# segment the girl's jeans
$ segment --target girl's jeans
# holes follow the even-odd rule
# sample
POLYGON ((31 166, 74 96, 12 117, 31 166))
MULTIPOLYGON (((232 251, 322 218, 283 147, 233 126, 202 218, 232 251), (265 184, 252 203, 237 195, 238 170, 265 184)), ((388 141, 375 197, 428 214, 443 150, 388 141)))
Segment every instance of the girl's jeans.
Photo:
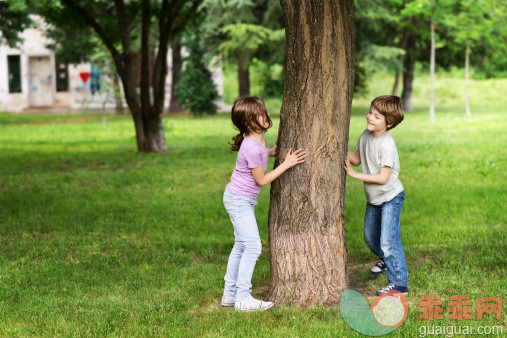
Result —
POLYGON ((364 224, 364 238, 370 250, 379 257, 384 259, 387 269, 387 276, 389 283, 404 287, 408 287, 408 275, 406 261, 401 241, 400 222, 400 215, 402 211, 404 200, 407 197, 403 191, 391 200, 377 206, 367 203, 364 224))
POLYGON ((256 261, 261 253, 262 246, 254 213, 254 207, 257 203, 256 199, 244 196, 234 194, 226 190, 223 197, 224 206, 228 213, 234 228, 235 242, 230 255, 227 267, 227 271, 224 278, 225 282, 224 295, 231 296, 235 296, 235 302, 247 299, 251 297, 251 281, 256 261))

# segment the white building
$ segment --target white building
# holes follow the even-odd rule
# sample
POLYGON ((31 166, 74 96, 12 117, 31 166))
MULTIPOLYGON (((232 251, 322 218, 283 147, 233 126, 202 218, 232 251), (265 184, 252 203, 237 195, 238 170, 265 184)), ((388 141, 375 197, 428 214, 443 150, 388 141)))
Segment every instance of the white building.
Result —
MULTIPOLYGON (((0 44, 0 111, 20 112, 35 108, 45 108, 50 111, 55 110, 76 109, 115 108, 115 99, 103 91, 97 91, 96 86, 92 86, 91 82, 92 64, 65 65, 61 64, 56 67, 57 61, 53 52, 45 47, 48 42, 43 33, 47 26, 39 16, 32 16, 36 27, 25 30, 22 34, 23 43, 15 48, 0 44)), ((169 73, 166 80, 166 98, 165 107, 169 106, 171 93, 172 67, 171 50, 168 54, 169 73)), ((223 79, 221 67, 212 68, 213 80, 221 97, 223 93, 223 79)), ((106 77, 102 76, 101 83, 112 81, 106 77)))

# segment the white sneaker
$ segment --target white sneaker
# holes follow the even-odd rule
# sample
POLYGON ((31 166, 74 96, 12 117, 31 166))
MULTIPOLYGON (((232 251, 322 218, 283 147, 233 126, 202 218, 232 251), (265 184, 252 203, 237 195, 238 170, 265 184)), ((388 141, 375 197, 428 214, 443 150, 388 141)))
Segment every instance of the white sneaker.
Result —
POLYGON ((223 295, 221 302, 221 305, 224 307, 231 307, 235 305, 235 298, 236 297, 232 296, 223 295))
POLYGON ((274 306, 274 303, 272 302, 267 301, 267 302, 255 299, 256 298, 251 297, 251 298, 240 301, 235 303, 235 310, 240 311, 251 311, 266 310, 274 306))

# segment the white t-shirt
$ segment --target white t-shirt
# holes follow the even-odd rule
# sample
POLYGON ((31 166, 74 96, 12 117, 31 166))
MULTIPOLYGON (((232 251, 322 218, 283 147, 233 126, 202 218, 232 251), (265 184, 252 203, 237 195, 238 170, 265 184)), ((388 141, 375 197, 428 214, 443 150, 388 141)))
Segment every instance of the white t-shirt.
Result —
POLYGON ((364 182, 364 188, 367 200, 371 205, 378 205, 391 200, 404 190, 403 186, 398 178, 401 169, 397 150, 395 142, 389 131, 382 136, 375 138, 371 137, 371 131, 365 130, 361 135, 355 147, 360 153, 361 164, 363 173, 373 175, 379 174, 382 167, 386 166, 392 169, 388 181, 385 185, 364 182))

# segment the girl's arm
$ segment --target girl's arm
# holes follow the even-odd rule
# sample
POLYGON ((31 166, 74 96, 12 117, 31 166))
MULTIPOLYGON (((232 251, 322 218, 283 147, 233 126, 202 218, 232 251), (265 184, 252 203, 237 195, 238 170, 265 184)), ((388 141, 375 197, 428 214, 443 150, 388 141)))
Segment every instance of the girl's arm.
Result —
POLYGON ((264 172, 263 167, 251 168, 252 174, 257 184, 262 187, 270 183, 280 176, 284 172, 288 169, 298 164, 303 163, 306 156, 302 149, 298 149, 297 151, 293 152, 290 148, 283 163, 280 164, 277 168, 266 174, 264 172))
POLYGON ((360 153, 358 149, 355 153, 348 151, 347 158, 350 162, 352 165, 357 166, 361 164, 360 153))
POLYGON ((379 174, 373 175, 361 173, 356 172, 350 165, 348 157, 345 162, 345 166, 344 167, 348 175, 351 177, 367 183, 371 183, 378 184, 382 185, 387 183, 389 178, 391 174, 392 169, 386 166, 382 167, 379 174))

